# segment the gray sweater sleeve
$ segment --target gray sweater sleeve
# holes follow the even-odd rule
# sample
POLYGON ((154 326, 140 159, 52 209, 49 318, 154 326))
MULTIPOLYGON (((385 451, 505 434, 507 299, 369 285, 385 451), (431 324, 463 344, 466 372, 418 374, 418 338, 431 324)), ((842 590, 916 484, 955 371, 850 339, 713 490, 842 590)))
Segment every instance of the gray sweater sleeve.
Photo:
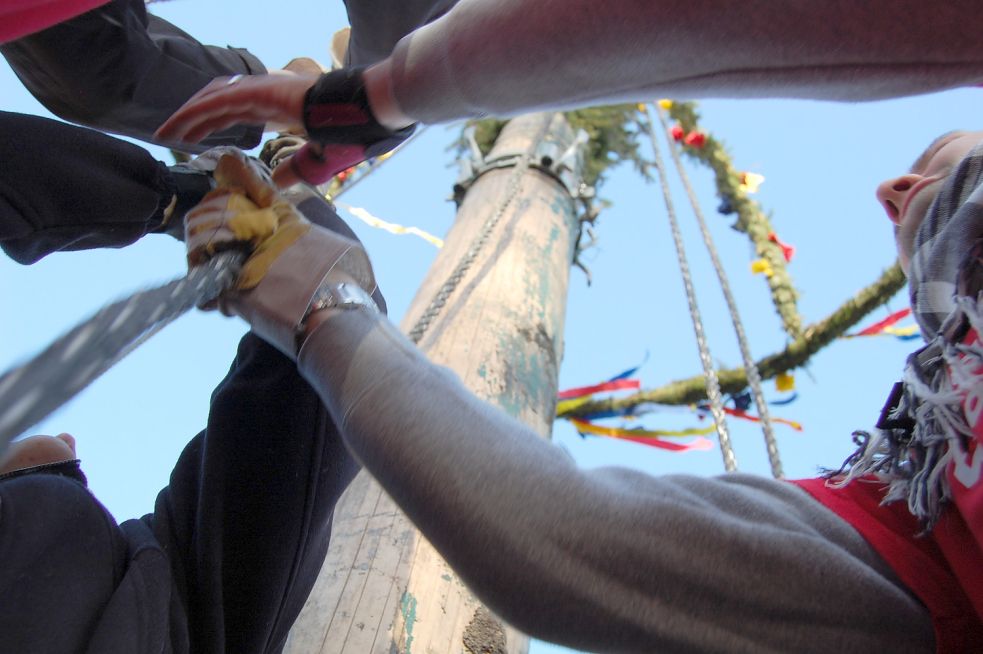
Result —
POLYGON ((562 452, 507 415, 472 396, 451 372, 432 364, 386 321, 357 310, 333 315, 307 340, 299 356, 300 373, 318 389, 353 453, 375 477, 480 598, 505 619, 535 637, 597 652, 806 652, 857 651, 932 652, 934 633, 927 613, 853 529, 794 485, 738 474, 709 479, 679 476, 657 478, 626 469, 579 470, 562 452))
POLYGON ((696 0, 461 0, 449 13, 399 41, 392 57, 392 88, 402 111, 416 120, 431 123, 484 114, 509 115, 537 109, 672 97, 785 97, 856 101, 912 95, 983 82, 983 39, 979 39, 977 0, 926 3, 922 0, 745 0, 741 2, 696 0))

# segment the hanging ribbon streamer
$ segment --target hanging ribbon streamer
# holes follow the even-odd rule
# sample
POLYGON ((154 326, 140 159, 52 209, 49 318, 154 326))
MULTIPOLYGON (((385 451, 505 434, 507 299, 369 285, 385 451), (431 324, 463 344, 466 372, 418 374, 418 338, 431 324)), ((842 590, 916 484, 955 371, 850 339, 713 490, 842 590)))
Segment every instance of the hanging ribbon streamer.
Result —
MULTIPOLYGON (((761 421, 760 417, 749 414, 745 411, 728 407, 724 407, 724 412, 729 415, 739 419, 745 420, 756 423, 761 421)), ((799 432, 803 431, 802 423, 781 418, 771 417, 772 422, 786 425, 799 432)))
POLYGON ((761 185, 765 181, 765 177, 761 174, 750 172, 745 172, 740 175, 739 189, 744 192, 750 194, 756 193, 759 189, 761 185))
POLYGON ((794 391, 791 395, 785 398, 770 401, 769 404, 776 406, 782 406, 787 405, 792 403, 798 399, 798 393, 794 391))
POLYGON ((641 387, 639 380, 629 380, 647 361, 650 353, 646 352, 644 359, 637 365, 623 371, 610 378, 605 382, 593 385, 581 387, 577 387, 558 392, 557 398, 562 400, 581 397, 607 391, 630 389, 635 390, 641 387))
POLYGON ((708 439, 702 437, 715 431, 715 427, 698 428, 674 431, 662 430, 627 429, 599 426, 584 420, 575 418, 570 420, 581 435, 594 435, 630 441, 674 452, 699 451, 705 451, 713 448, 713 443, 708 439), (661 439, 668 437, 687 437, 690 436, 701 436, 685 444, 670 442, 661 439))
POLYGON ((789 244, 782 242, 778 237, 775 232, 769 232, 768 237, 769 241, 779 246, 782 251, 784 259, 788 263, 790 263, 796 251, 795 247, 789 244))
POLYGON ((885 329, 894 325, 901 320, 910 315, 911 311, 910 306, 891 314, 882 320, 866 327, 855 333, 846 335, 846 338, 877 335, 885 331, 885 329))
POLYGON ((921 333, 919 329, 916 325, 908 325, 910 326, 898 327, 888 327, 884 329, 882 333, 886 335, 892 335, 899 339, 904 341, 913 340, 921 338, 921 333))
MULTIPOLYGON (((747 413, 752 405, 752 398, 749 388, 744 391, 731 395, 727 398, 735 406, 723 408, 724 412, 732 417, 757 423, 761 421, 760 417, 747 413)), ((770 421, 788 426, 797 431, 804 430, 800 422, 769 416, 770 421)), ((768 405, 786 405, 797 399, 797 394, 793 393, 791 397, 775 401, 769 401, 768 405)), ((708 408, 705 402, 701 402, 695 407, 701 418, 706 416, 708 408)))
MULTIPOLYGON (((579 387, 561 391, 557 395, 558 399, 563 400, 578 398, 603 392, 619 390, 636 390, 640 389, 640 381, 636 380, 628 379, 618 376, 609 381, 589 386, 579 387)), ((629 374, 635 373, 635 368, 625 372, 629 374)))
POLYGON ((693 406, 673 405, 665 405, 647 402, 644 402, 639 404, 605 411, 601 411, 589 414, 577 416, 583 420, 592 421, 611 418, 621 418, 632 419, 641 417, 648 414, 657 412, 662 413, 668 412, 682 414, 680 413, 692 414, 693 410, 693 406))
POLYGON ((609 381, 614 381, 628 378, 634 376, 638 371, 647 361, 649 357, 649 352, 646 351, 644 358, 639 364, 620 373, 610 378, 609 381))
MULTIPOLYGON (((594 435, 602 435, 630 440, 671 436, 705 435, 712 432, 713 428, 697 428, 679 431, 648 431, 638 428, 627 429, 599 426, 594 421, 613 418, 634 419, 658 411, 695 412, 701 419, 705 417, 707 410, 705 403, 685 407, 645 402, 639 404, 579 416, 570 420, 594 435)), ((594 400, 597 394, 621 390, 639 390, 640 380, 626 378, 635 374, 648 358, 646 353, 646 359, 639 365, 624 371, 602 383, 558 391, 557 415, 566 414, 594 400)), ((736 418, 753 422, 760 422, 760 417, 747 413, 752 404, 750 392, 746 390, 729 396, 728 399, 735 407, 723 407, 724 412, 736 418)), ((794 390, 794 377, 787 372, 776 377, 776 389, 785 393, 794 390)), ((774 422, 788 426, 798 431, 803 431, 801 423, 783 418, 771 418, 774 422)), ((790 396, 767 403, 778 406, 792 404, 799 396, 794 391, 790 396)))
MULTIPOLYGON (((570 419, 581 435, 594 435, 630 441, 670 451, 680 452, 712 449, 713 442, 703 437, 715 431, 715 426, 678 430, 647 430, 639 428, 627 428, 607 427, 594 424, 591 420, 614 417, 632 417, 633 412, 639 415, 652 411, 657 405, 650 403, 644 403, 632 407, 597 413, 590 416, 570 419), (698 436, 702 437, 684 444, 668 442, 660 439, 668 437, 698 436)), ((641 381, 631 378, 648 359, 648 352, 645 359, 638 365, 621 372, 607 381, 592 385, 567 389, 558 393, 557 413, 561 414, 575 409, 593 400, 596 394, 621 390, 639 390, 641 381)))
POLYGON ((424 240, 438 248, 443 248, 443 240, 414 226, 404 226, 386 221, 373 215, 365 209, 349 205, 338 201, 335 205, 343 209, 353 216, 361 220, 369 226, 384 230, 397 235, 414 235, 424 240))

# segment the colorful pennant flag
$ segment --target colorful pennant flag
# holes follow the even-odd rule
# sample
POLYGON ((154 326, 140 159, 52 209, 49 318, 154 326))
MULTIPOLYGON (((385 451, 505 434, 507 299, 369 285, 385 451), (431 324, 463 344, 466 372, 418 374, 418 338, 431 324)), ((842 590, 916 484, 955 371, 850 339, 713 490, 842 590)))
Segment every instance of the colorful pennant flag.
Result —
POLYGON ((916 325, 904 326, 896 326, 896 323, 910 315, 911 311, 910 307, 893 313, 884 319, 873 324, 855 333, 845 335, 841 338, 852 338, 885 335, 893 336, 901 340, 911 340, 920 338, 921 334, 919 329, 916 325))
POLYGON ((713 444, 711 440, 702 437, 713 432, 716 427, 700 428, 672 431, 615 428, 611 427, 603 427, 581 419, 571 419, 571 423, 575 426, 579 433, 626 440, 675 452, 696 451, 712 450, 713 444), (702 436, 687 443, 677 443, 661 440, 667 437, 685 437, 694 435, 702 436))
POLYGON ((910 306, 889 315, 888 317, 869 326, 850 336, 869 336, 879 334, 886 328, 891 326, 910 315, 911 311, 910 306))
MULTIPOLYGON (((578 398, 603 392, 619 390, 638 390, 640 387, 640 380, 634 380, 628 379, 618 376, 609 381, 589 386, 579 387, 560 391, 557 396, 559 400, 578 398)), ((630 370, 626 373, 633 373, 635 370, 630 370)))

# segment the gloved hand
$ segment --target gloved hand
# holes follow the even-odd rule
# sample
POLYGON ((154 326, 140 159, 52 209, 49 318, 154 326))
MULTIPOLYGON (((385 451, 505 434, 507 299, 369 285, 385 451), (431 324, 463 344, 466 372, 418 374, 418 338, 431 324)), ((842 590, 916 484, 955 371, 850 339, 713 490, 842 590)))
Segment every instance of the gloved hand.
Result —
POLYGON ((393 131, 378 122, 369 104, 361 69, 342 69, 327 73, 317 78, 306 75, 257 75, 217 79, 196 94, 157 130, 156 136, 160 139, 195 143, 212 133, 233 125, 265 123, 293 133, 302 126, 312 141, 278 166, 272 177, 281 188, 303 180, 316 185, 325 182, 339 172, 370 158, 389 151, 412 134, 414 125, 393 131))
POLYGON ((251 254, 244 264, 234 288, 219 297, 218 306, 227 315, 239 315, 249 322, 256 333, 289 356, 296 357, 302 322, 322 281, 353 282, 370 294, 375 288, 374 274, 366 254, 358 243, 311 224, 288 202, 281 197, 258 164, 237 153, 222 156, 214 172, 216 187, 185 218, 185 234, 189 265, 198 265, 217 252, 232 248, 246 248, 251 254))
POLYGON ((173 202, 165 209, 162 222, 155 228, 154 232, 167 234, 180 241, 184 241, 184 217, 189 210, 201 202, 205 195, 215 187, 212 176, 219 160, 224 154, 239 150, 231 146, 221 146, 210 149, 186 162, 176 164, 168 167, 168 179, 174 191, 173 202))

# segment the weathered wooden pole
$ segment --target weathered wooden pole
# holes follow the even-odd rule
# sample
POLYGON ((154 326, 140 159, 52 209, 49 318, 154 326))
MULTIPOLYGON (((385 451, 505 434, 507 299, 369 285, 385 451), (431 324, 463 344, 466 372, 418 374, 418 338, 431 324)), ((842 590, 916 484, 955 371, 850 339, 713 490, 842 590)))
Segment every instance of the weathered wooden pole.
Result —
MULTIPOLYGON (((473 392, 523 421, 548 438, 553 420, 569 275, 580 227, 574 197, 580 189, 581 150, 562 114, 533 114, 508 122, 485 161, 472 161, 472 172, 458 188, 465 194, 454 225, 401 325, 409 333, 425 314, 432 316, 418 343, 433 361, 453 369, 473 392), (428 313, 431 301, 442 289, 448 300, 428 313), (464 257, 474 257, 464 274, 454 275, 464 257), (476 248, 475 240, 485 232, 487 239, 476 248), (454 289, 448 293, 453 277, 460 277, 454 289)), ((336 511, 331 546, 316 586, 291 634, 285 651, 289 654, 486 654, 526 653, 529 639, 504 624, 477 601, 386 494, 363 472, 353 483, 336 511)))

